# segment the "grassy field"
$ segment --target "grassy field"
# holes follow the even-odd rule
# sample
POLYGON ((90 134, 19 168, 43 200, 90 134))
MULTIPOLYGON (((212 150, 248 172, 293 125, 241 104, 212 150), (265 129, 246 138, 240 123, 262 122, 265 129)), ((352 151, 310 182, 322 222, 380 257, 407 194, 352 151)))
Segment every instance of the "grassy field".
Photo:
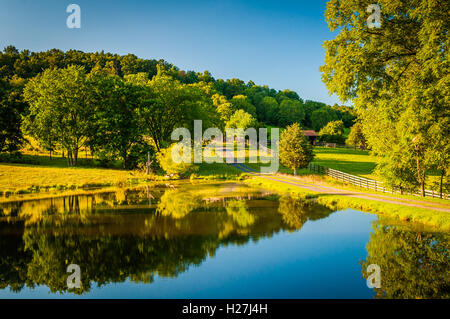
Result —
MULTIPOLYGON (((0 195, 5 195, 35 193, 42 191, 58 191, 84 189, 91 187, 119 186, 136 185, 151 179, 142 172, 124 170, 81 167, 66 167, 65 160, 58 158, 54 159, 28 155, 40 165, 22 164, 14 164, 0 163, 0 195)), ((407 207, 396 204, 377 202, 335 195, 326 195, 293 187, 259 178, 253 178, 245 182, 257 186, 285 193, 291 193, 309 198, 317 198, 319 202, 336 209, 352 207, 359 210, 371 212, 406 221, 412 221, 435 227, 441 230, 450 231, 450 220, 448 213, 413 207, 407 207)), ((224 179, 240 179, 242 172, 230 165, 223 163, 215 163, 211 164, 201 163, 193 179, 211 180, 224 179)), ((361 151, 343 150, 339 149, 339 153, 332 153, 337 149, 329 149, 315 148, 318 155, 316 161, 322 165, 333 167, 333 157, 344 158, 348 161, 371 157, 361 151)), ((342 189, 352 189, 366 192, 370 192, 350 185, 344 185, 325 176, 311 175, 310 170, 299 170, 299 174, 308 175, 318 183, 333 185, 342 189)), ((354 174, 358 171, 363 176, 364 170, 368 170, 370 166, 362 164, 358 168, 358 162, 354 162, 353 167, 349 166, 348 170, 354 174)), ((256 170, 262 165, 266 166, 270 164, 246 164, 256 170)), ((421 198, 420 200, 446 203, 444 200, 421 198)), ((279 172, 290 174, 291 170, 281 166, 279 172)), ((342 165, 338 159, 335 165, 342 165)), ((407 199, 407 195, 401 197, 407 199)))
POLYGON ((210 179, 237 179, 242 172, 234 167, 230 165, 223 163, 210 163, 212 164, 204 163, 198 164, 199 168, 196 174, 199 178, 210 179))
MULTIPOLYGON (((376 166, 376 156, 370 155, 369 151, 340 148, 336 148, 314 147, 315 158, 313 163, 341 171, 350 174, 376 180, 381 180, 378 176, 373 173, 376 166)), ((426 189, 438 189, 439 175, 437 171, 427 171, 426 189)))
MULTIPOLYGON (((313 163, 338 170, 351 174, 363 177, 376 179, 376 176, 372 173, 376 165, 376 158, 370 155, 368 151, 340 148, 336 148, 314 147, 314 152, 315 156, 313 163)), ((280 162, 279 171, 280 173, 289 174, 293 174, 293 170, 284 166, 280 162)), ((246 163, 246 165, 258 171, 260 166, 269 166, 269 164, 251 163, 246 163)), ((311 173, 307 169, 296 170, 299 175, 311 173)))
POLYGON ((65 189, 69 188, 118 185, 127 184, 142 177, 135 172, 115 169, 106 169, 75 167, 73 168, 55 166, 51 167, 42 165, 12 164, 0 163, 0 193, 18 193, 30 191, 36 191, 42 188, 65 189))
POLYGON ((314 152, 316 156, 313 162, 319 165, 342 171, 350 174, 368 178, 376 179, 376 176, 372 173, 376 165, 376 158, 370 155, 368 151, 339 148, 335 148, 315 147, 314 152))
MULTIPOLYGON (((98 161, 87 158, 79 158, 79 167, 69 168, 65 159, 58 156, 51 158, 47 155, 42 154, 36 155, 26 152, 20 160, 25 164, 0 163, 0 193, 16 193, 35 192, 42 188, 62 189, 97 186, 106 186, 126 184, 132 184, 141 179, 150 179, 141 172, 120 170, 120 162, 112 163, 113 168, 109 169, 95 167, 99 165, 98 161)), ((338 148, 314 147, 315 156, 314 163, 342 171, 351 174, 369 178, 378 179, 373 173, 375 166, 375 157, 370 155, 368 151, 338 148)), ((198 164, 198 169, 192 178, 208 180, 238 179, 242 172, 225 163, 198 164)), ((269 166, 271 163, 245 163, 249 167, 259 171, 261 166, 269 166)), ((283 174, 293 174, 293 170, 280 164, 279 172, 283 174)), ((312 174, 308 169, 302 169, 297 171, 299 175, 312 174)), ((337 183, 335 187, 348 187, 337 183)), ((248 162, 248 149, 246 151, 246 162, 248 162)), ((336 182, 330 178, 327 183, 336 182)))

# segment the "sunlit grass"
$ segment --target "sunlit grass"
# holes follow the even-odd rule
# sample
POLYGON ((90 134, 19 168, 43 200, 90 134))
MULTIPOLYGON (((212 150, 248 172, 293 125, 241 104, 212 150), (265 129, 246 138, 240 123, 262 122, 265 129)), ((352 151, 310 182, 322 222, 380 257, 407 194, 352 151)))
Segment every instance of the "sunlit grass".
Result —
MULTIPOLYGON (((397 219, 410 222, 415 222, 434 227, 438 230, 443 231, 450 232, 450 213, 436 210, 417 207, 403 206, 404 205, 377 201, 368 199, 363 199, 338 195, 332 195, 311 191, 303 188, 285 184, 281 182, 265 179, 260 177, 256 177, 245 181, 249 185, 263 188, 269 190, 292 195, 297 195, 306 198, 316 198, 319 203, 327 206, 335 210, 349 208, 354 208, 366 212, 370 212, 397 219)), ((446 203, 442 200, 438 201, 424 198, 414 198, 417 200, 433 202, 446 203)), ((408 199, 408 197, 403 196, 402 199, 408 199)), ((308 179, 308 175, 304 178, 308 179)))
POLYGON ((392 218, 394 218, 414 223, 419 223, 434 227, 438 230, 448 232, 450 232, 450 214, 447 212, 438 211, 424 208, 403 206, 401 205, 370 200, 333 195, 334 196, 321 196, 318 198, 318 202, 331 208, 336 209, 352 208, 364 211, 375 213, 392 218))
POLYGON ((344 172, 346 173, 376 180, 377 176, 373 174, 376 164, 376 157, 369 154, 369 151, 338 148, 315 147, 314 150, 315 157, 313 163, 344 172))
MULTIPOLYGON (((371 156, 369 151, 363 150, 343 148, 335 148, 315 147, 314 150, 315 158, 313 163, 354 175, 376 180, 380 180, 380 177, 373 173, 376 166, 376 157, 372 155, 371 156)), ((438 172, 431 171, 427 172, 426 188, 430 189, 437 184, 439 179, 438 172)))
POLYGON ((82 187, 105 186, 124 184, 143 177, 141 174, 135 172, 122 170, 89 168, 74 167, 70 168, 41 166, 20 164, 8 164, 0 163, 0 192, 4 193, 9 192, 13 192, 17 193, 29 191, 38 188, 49 188, 64 189, 72 187, 82 187))

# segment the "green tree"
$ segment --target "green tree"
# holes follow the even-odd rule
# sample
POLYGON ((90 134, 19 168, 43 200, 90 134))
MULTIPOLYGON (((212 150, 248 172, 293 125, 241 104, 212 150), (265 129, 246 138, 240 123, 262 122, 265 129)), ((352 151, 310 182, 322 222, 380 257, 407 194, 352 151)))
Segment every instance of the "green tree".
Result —
POLYGON ((368 3, 355 0, 332 0, 327 3, 326 18, 330 29, 337 32, 336 38, 324 44, 326 50, 325 63, 321 68, 323 80, 327 86, 330 94, 336 93, 343 102, 351 100, 357 109, 369 147, 380 157, 392 158, 391 153, 397 151, 392 150, 391 145, 403 145, 396 155, 405 158, 405 163, 413 153, 415 162, 414 169, 417 181, 423 196, 426 174, 433 164, 428 153, 434 149, 430 141, 435 138, 446 140, 447 145, 450 141, 450 136, 443 131, 441 137, 430 136, 434 126, 450 116, 450 102, 448 95, 450 61, 448 57, 448 22, 450 18, 450 3, 446 1, 414 0, 385 0, 379 1, 381 8, 381 28, 370 29, 367 25, 368 14, 364 14, 368 3))
POLYGON ((305 114, 302 103, 301 101, 284 98, 281 102, 279 107, 278 116, 278 123, 281 127, 285 127, 294 123, 299 123, 303 121, 305 114))
POLYGON ((195 86, 182 84, 167 74, 161 67, 158 73, 152 80, 142 84, 146 92, 142 95, 139 110, 139 115, 142 120, 142 125, 147 129, 146 133, 150 136, 153 141, 155 146, 158 151, 168 143, 170 142, 170 137, 173 130, 178 127, 186 127, 192 129, 195 119, 200 120, 204 120, 204 126, 207 127, 212 118, 216 118, 217 112, 212 101, 201 88, 195 86))
POLYGON ((363 132, 362 124, 358 122, 351 127, 349 135, 346 141, 346 144, 353 146, 356 148, 366 149, 367 147, 367 142, 363 132))
POLYGON ((345 127, 344 126, 343 122, 340 120, 338 121, 332 121, 328 123, 327 124, 326 126, 322 128, 320 132, 324 134, 335 135, 343 135, 345 127))
POLYGON ((278 117, 279 107, 278 103, 275 98, 269 96, 265 96, 262 100, 260 104, 262 121, 263 121, 268 124, 277 125, 278 123, 278 117))
POLYGON ((326 104, 319 102, 308 100, 306 100, 303 105, 305 112, 305 118, 303 122, 302 122, 305 127, 309 128, 313 128, 311 117, 313 112, 321 108, 326 106, 326 104))
POLYGON ((178 148, 179 144, 174 143, 167 148, 162 149, 155 155, 162 169, 168 174, 173 174, 181 176, 191 173, 197 170, 198 168, 196 165, 192 164, 193 157, 192 156, 193 152, 191 150, 191 162, 186 162, 188 163, 182 162, 178 163, 178 159, 174 160, 172 153, 178 151, 181 159, 185 158, 186 154, 182 154, 182 149, 178 148))
POLYGON ((311 127, 316 131, 320 131, 321 127, 322 128, 328 123, 334 120, 337 120, 337 117, 334 111, 327 107, 323 107, 319 109, 312 112, 311 117, 310 115, 311 127))
POLYGON ((339 121, 332 121, 327 123, 319 132, 319 137, 321 141, 326 141, 326 142, 343 144, 345 140, 343 136, 344 130, 345 128, 343 123, 340 119, 339 121))
POLYGON ((244 95, 235 95, 231 100, 231 102, 233 106, 233 110, 237 111, 238 110, 243 110, 248 113, 252 115, 254 117, 256 117, 256 109, 254 105, 250 103, 249 99, 244 95))
POLYGON ((441 122, 436 122, 430 129, 430 134, 433 138, 429 141, 431 145, 429 150, 427 153, 427 160, 431 163, 431 167, 439 171, 439 182, 434 184, 439 186, 434 188, 438 190, 442 199, 443 195, 443 192, 450 192, 449 174, 450 172, 449 168, 450 158, 450 144, 447 137, 450 136, 450 117, 441 119, 441 122))
POLYGON ((298 174, 297 173, 297 168, 305 168, 313 160, 314 156, 311 144, 304 135, 298 123, 294 123, 286 128, 281 134, 279 145, 279 154, 281 163, 286 166, 294 170, 294 175, 298 174))
POLYGON ((68 157, 68 164, 72 166, 77 166, 78 152, 80 148, 87 145, 94 113, 92 92, 83 67, 75 66, 71 66, 64 69, 48 69, 29 81, 25 87, 24 92, 25 100, 30 104, 29 113, 25 121, 25 126, 27 133, 35 137, 46 145, 53 145, 54 142, 63 149, 67 151, 68 157))
POLYGON ((256 127, 257 123, 253 116, 250 114, 241 109, 239 109, 231 116, 230 120, 226 123, 226 127, 229 128, 234 128, 236 129, 241 128, 245 130, 250 127, 256 127))
POLYGON ((284 99, 296 100, 301 101, 299 95, 295 92, 288 89, 284 89, 286 90, 280 91, 278 92, 276 96, 277 101, 281 104, 284 99))
POLYGON ((125 82, 118 76, 105 75, 97 74, 92 77, 91 81, 94 92, 97 105, 95 109, 95 120, 92 126, 92 140, 90 144, 101 157, 105 157, 114 158, 118 157, 122 159, 123 168, 127 169, 136 165, 136 163, 130 163, 131 152, 137 144, 145 144, 142 135, 144 131, 140 124, 140 120, 138 116, 138 110, 140 106, 141 87, 125 82))
POLYGON ((10 80, 5 80, 0 78, 0 153, 5 151, 10 152, 15 151, 19 149, 23 142, 23 138, 21 128, 21 114, 24 112, 25 106, 20 97, 22 88, 24 84, 23 79, 14 77, 10 80))
POLYGON ((244 90, 244 94, 248 97, 250 103, 255 106, 256 110, 256 119, 259 121, 263 122, 264 120, 265 114, 263 108, 261 104, 263 99, 266 95, 267 93, 265 89, 263 87, 255 85, 254 83, 250 81, 247 85, 249 87, 244 90))
POLYGON ((380 157, 377 161, 377 166, 374 173, 379 176, 383 176, 384 183, 391 188, 400 190, 401 194, 405 191, 412 191, 417 188, 418 184, 415 172, 415 162, 412 154, 408 157, 404 156, 402 147, 399 145, 394 145, 395 151, 389 153, 389 156, 380 157))
POLYGON ((221 79, 217 80, 214 84, 214 85, 217 90, 217 91, 226 96, 227 99, 230 100, 235 96, 238 95, 242 95, 246 87, 245 82, 239 79, 233 78, 235 79, 229 79, 225 81, 221 79))
POLYGON ((233 105, 227 100, 225 96, 216 93, 212 96, 213 104, 216 107, 217 111, 220 115, 220 119, 222 122, 223 126, 225 126, 225 123, 229 121, 233 113, 233 105))

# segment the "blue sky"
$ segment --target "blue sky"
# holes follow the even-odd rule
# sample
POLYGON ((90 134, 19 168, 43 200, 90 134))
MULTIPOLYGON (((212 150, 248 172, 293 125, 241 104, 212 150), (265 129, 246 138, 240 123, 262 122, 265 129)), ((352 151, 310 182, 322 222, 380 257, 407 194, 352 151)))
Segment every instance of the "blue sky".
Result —
POLYGON ((170 0, 158 1, 148 0, 144 1, 132 0, 125 1, 43 0, 0 0, 0 47, 13 44, 19 49, 39 51, 55 48, 64 50, 101 51, 123 54, 132 53, 142 58, 162 58, 182 69, 200 71, 209 70, 215 78, 237 78, 278 89, 289 89, 297 91, 301 97, 333 104, 339 101, 336 96, 330 96, 322 81, 319 66, 323 64, 324 56, 323 42, 335 36, 328 29, 324 16, 326 0, 304 1, 268 1, 262 0, 232 1, 180 1, 170 0), (66 7, 73 2, 81 7, 81 29, 69 29, 66 25, 66 7))

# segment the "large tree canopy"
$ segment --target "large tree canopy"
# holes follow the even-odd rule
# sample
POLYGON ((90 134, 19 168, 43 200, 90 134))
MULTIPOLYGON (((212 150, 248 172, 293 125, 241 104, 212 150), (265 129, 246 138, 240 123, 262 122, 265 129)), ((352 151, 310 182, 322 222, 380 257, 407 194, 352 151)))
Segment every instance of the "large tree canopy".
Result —
POLYGON ((24 94, 25 100, 30 104, 29 114, 25 121, 25 127, 28 134, 35 137, 48 147, 54 147, 58 146, 67 151, 68 155, 69 165, 76 165, 77 163, 79 149, 86 144, 90 135, 90 124, 94 118, 94 100, 91 89, 89 88, 90 84, 88 80, 83 67, 75 66, 71 66, 65 69, 48 69, 28 82, 24 90, 24 94))
POLYGON ((37 139, 41 150, 68 155, 69 165, 76 165, 79 150, 90 151, 101 166, 113 166, 116 160, 122 161, 123 166, 131 168, 145 160, 148 148, 153 147, 157 151, 171 144, 170 134, 175 127, 192 128, 194 120, 203 119, 203 128, 216 127, 224 129, 234 115, 233 123, 248 119, 237 119, 237 114, 251 115, 252 126, 274 125, 283 127, 294 122, 299 122, 305 127, 322 127, 330 121, 342 119, 347 128, 352 124, 352 115, 348 108, 325 105, 319 102, 309 101, 305 104, 296 92, 289 90, 278 90, 237 79, 222 80, 213 78, 209 72, 184 71, 163 60, 141 59, 132 54, 120 55, 103 52, 92 53, 75 50, 64 51, 53 49, 41 52, 21 51, 9 45, 0 54, 0 152, 9 152, 21 149, 23 140, 31 136, 37 139), (319 109, 324 110, 325 118, 320 112, 312 114, 319 109))
POLYGON ((94 74, 91 79, 93 93, 96 102, 95 109, 95 119, 89 125, 91 128, 89 146, 99 154, 103 158, 120 158, 125 169, 136 165, 134 163, 130 163, 131 151, 139 145, 144 149, 146 145, 143 140, 143 134, 144 130, 140 122, 139 114, 140 102, 140 98, 143 90, 140 86, 124 81, 119 77, 115 76, 100 74, 94 74))
POLYGON ((140 115, 147 134, 151 137, 158 151, 169 143, 171 134, 174 129, 180 127, 193 128, 194 120, 204 120, 206 128, 211 120, 218 117, 217 112, 213 105, 213 101, 202 89, 197 86, 183 84, 160 69, 157 75, 150 81, 143 83, 146 91, 142 97, 140 115))
MULTIPOLYGON (((395 154, 397 169, 408 175, 413 174, 423 193, 427 170, 434 165, 433 158, 443 158, 439 154, 446 150, 438 150, 433 146, 445 140, 445 145, 450 142, 448 129, 450 110, 449 87, 450 83, 448 49, 450 41, 448 34, 450 19, 450 2, 443 0, 379 0, 381 11, 381 25, 377 28, 369 28, 367 21, 369 15, 366 10, 371 1, 347 0, 332 0, 327 3, 326 17, 330 30, 339 32, 335 39, 325 42, 326 53, 325 64, 321 68, 323 79, 331 93, 335 93, 344 101, 352 101, 358 110, 369 147, 380 157, 380 166, 389 158, 393 159, 395 154)), ((441 167, 448 167, 448 162, 441 167)))
POLYGON ((20 78, 14 77, 9 80, 4 80, 0 78, 0 152, 7 151, 15 151, 19 149, 22 143, 23 139, 21 128, 21 114, 25 108, 25 103, 22 102, 21 97, 21 92, 24 81, 20 78))

